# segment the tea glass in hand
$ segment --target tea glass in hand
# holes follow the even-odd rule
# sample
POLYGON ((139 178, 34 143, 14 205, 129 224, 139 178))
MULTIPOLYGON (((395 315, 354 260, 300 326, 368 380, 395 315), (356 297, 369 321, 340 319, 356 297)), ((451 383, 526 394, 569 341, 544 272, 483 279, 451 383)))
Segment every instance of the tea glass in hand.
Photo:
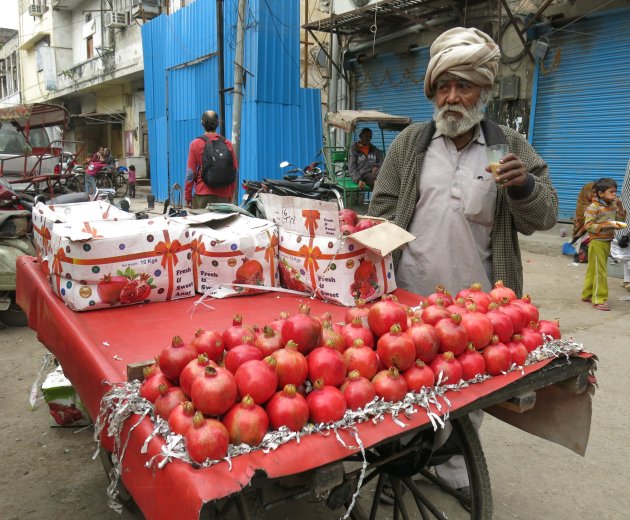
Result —
POLYGON ((499 174, 497 170, 501 167, 500 160, 508 154, 509 150, 508 144, 497 144, 495 145, 487 146, 486 151, 489 164, 493 175, 497 178, 499 174))

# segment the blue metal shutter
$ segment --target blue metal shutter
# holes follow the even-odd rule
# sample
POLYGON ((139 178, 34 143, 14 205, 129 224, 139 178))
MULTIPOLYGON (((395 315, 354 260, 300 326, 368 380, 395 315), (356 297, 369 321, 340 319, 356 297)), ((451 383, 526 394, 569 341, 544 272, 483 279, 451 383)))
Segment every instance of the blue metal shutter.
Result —
POLYGON ((560 218, 569 219, 574 217, 577 195, 584 184, 602 177, 613 177, 621 187, 630 153, 630 9, 624 9, 578 21, 565 31, 553 32, 549 37, 550 45, 542 67, 537 71, 538 78, 532 144, 549 166, 552 182, 558 191, 560 204, 560 218))
MULTIPOLYGON (((355 108, 377 110, 395 115, 411 117, 413 122, 419 122, 431 119, 433 112, 433 105, 424 97, 424 78, 429 59, 429 47, 424 47, 408 55, 402 55, 390 54, 380 55, 374 60, 356 65, 355 70, 356 87, 355 92, 355 108)), ((376 146, 381 147, 380 131, 375 125, 372 129, 374 137, 373 142, 376 146)), ((387 149, 398 132, 385 132, 385 145, 387 149)))

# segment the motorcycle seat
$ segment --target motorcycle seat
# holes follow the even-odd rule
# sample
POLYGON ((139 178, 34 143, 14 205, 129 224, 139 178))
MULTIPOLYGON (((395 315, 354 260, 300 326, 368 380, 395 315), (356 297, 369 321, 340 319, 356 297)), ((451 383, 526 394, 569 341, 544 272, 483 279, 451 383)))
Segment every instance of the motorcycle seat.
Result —
POLYGON ((316 183, 310 181, 302 182, 303 181, 298 182, 286 180, 274 179, 264 179, 264 182, 271 187, 276 186, 280 188, 284 188, 297 191, 304 193, 310 193, 316 189, 316 183))

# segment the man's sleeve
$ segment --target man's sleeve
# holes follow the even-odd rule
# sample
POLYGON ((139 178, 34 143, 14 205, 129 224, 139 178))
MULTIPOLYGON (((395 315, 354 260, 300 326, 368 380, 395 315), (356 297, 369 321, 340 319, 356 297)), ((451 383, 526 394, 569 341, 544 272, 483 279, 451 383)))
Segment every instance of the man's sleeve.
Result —
POLYGON ((194 150, 193 143, 196 141, 194 140, 190 143, 189 150, 185 180, 185 201, 188 203, 192 201, 194 180, 195 174, 198 168, 196 157, 194 150))
POLYGON ((357 157, 354 145, 349 149, 348 154, 348 171, 349 175, 353 177, 357 169, 357 157))

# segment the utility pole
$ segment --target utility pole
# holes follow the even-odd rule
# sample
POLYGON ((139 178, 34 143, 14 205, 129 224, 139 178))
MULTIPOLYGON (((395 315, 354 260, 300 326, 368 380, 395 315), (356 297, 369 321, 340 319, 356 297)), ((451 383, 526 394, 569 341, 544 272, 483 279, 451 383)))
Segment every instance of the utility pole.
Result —
POLYGON ((233 104, 232 125, 232 131, 231 138, 238 163, 240 164, 240 154, 241 120, 243 95, 242 91, 243 87, 244 67, 243 69, 244 53, 245 20, 247 9, 247 0, 239 0, 238 7, 238 13, 234 70, 233 104))
POLYGON ((216 0, 217 26, 217 32, 218 61, 219 105, 219 122, 220 132, 224 135, 226 134, 225 121, 225 100, 224 69, 225 65, 224 42, 224 32, 223 27, 224 23, 223 6, 223 0, 216 0))

